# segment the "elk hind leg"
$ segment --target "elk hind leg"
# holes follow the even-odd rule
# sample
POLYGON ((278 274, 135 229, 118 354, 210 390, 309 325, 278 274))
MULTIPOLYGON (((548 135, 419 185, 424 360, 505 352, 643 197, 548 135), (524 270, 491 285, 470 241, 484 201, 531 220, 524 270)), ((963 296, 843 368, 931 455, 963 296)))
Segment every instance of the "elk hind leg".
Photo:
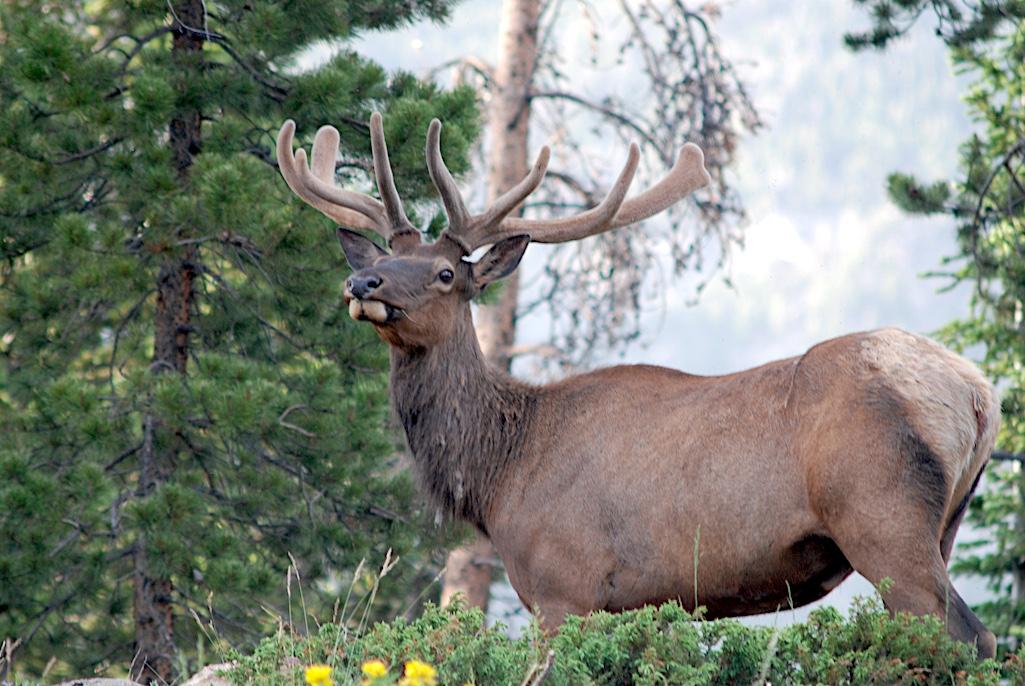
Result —
POLYGON ((934 518, 908 501, 888 511, 893 514, 886 523, 876 521, 870 530, 857 522, 873 522, 872 517, 843 517, 830 528, 834 539, 855 570, 877 586, 886 578, 892 582, 882 596, 884 604, 891 613, 906 612, 917 615, 932 614, 944 620, 948 631, 955 639, 975 644, 981 657, 991 657, 995 652, 995 637, 972 612, 954 588, 947 573, 945 561, 940 549, 934 518))
MULTIPOLYGON (((903 611, 918 615, 932 614, 945 621, 949 633, 956 639, 976 644, 982 656, 993 655, 996 640, 953 589, 945 565, 964 508, 949 506, 954 492, 943 460, 904 417, 902 405, 882 391, 873 396, 872 412, 863 417, 863 430, 854 442, 848 431, 844 442, 831 445, 813 473, 811 496, 825 528, 854 569, 876 586, 889 577, 893 583, 881 597, 890 613, 903 611), (851 461, 850 444, 861 445, 861 459, 851 461)), ((964 493, 958 492, 958 506, 964 493)))
POLYGON ((954 541, 958 530, 967 511, 970 502, 981 478, 986 463, 984 462, 975 477, 972 485, 959 504, 950 518, 945 528, 940 541, 941 554, 945 564, 949 562, 952 553, 954 541))

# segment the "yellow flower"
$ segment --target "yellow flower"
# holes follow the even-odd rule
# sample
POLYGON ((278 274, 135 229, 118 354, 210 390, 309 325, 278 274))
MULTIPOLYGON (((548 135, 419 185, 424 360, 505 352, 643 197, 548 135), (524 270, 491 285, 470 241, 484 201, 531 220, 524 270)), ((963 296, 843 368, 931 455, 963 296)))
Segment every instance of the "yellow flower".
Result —
POLYGON ((399 686, 436 686, 437 682, 436 677, 436 670, 429 664, 417 660, 413 660, 405 663, 404 677, 399 682, 399 686))
POLYGON ((310 686, 334 686, 331 677, 332 668, 326 665, 311 665, 305 669, 305 677, 306 683, 310 686))
POLYGON ((371 660, 362 664, 361 670, 364 676, 371 680, 380 678, 385 676, 388 670, 386 665, 380 660, 371 660))

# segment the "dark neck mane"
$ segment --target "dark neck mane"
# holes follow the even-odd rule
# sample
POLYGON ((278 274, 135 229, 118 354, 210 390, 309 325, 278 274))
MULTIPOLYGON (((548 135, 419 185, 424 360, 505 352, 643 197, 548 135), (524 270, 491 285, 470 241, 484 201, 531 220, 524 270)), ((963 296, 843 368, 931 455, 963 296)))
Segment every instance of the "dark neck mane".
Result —
POLYGON ((533 419, 536 401, 533 389, 512 379, 486 362, 479 347, 468 308, 455 333, 439 346, 425 349, 407 350, 391 347, 391 401, 403 425, 422 485, 445 514, 467 520, 486 533, 486 518, 496 491, 511 465, 521 454, 527 427, 533 419))

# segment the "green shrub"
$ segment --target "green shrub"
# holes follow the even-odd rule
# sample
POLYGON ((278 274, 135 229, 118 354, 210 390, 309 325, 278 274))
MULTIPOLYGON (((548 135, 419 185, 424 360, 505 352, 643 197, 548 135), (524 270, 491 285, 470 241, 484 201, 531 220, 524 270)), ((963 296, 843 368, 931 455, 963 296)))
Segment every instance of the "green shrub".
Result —
POLYGON ((296 686, 303 683, 303 668, 314 663, 331 665, 336 686, 361 684, 361 664, 378 659, 390 668, 388 678, 377 683, 396 683, 407 660, 420 660, 436 666, 439 686, 524 684, 544 670, 549 652, 553 654, 545 685, 560 686, 680 684, 690 686, 748 684, 796 685, 813 684, 861 686, 891 684, 920 684, 981 686, 1025 683, 1025 649, 997 660, 977 661, 973 647, 950 639, 939 619, 900 615, 891 619, 876 599, 857 602, 847 619, 831 607, 814 611, 806 622, 782 628, 746 626, 734 620, 704 621, 696 618, 674 603, 617 614, 598 612, 589 616, 569 618, 557 635, 547 636, 534 625, 519 639, 510 639, 499 629, 486 627, 481 611, 458 606, 442 609, 430 606, 418 620, 377 624, 359 636, 345 627, 325 625, 306 638, 282 631, 265 641, 250 655, 233 654, 236 665, 228 674, 233 683, 296 686))

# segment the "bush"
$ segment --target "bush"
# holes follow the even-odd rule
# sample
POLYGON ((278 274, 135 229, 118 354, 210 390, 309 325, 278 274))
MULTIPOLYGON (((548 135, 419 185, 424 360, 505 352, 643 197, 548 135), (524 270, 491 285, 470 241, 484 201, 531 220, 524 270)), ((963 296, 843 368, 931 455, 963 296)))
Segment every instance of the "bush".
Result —
POLYGON ((364 683, 360 666, 375 659, 388 667, 388 675, 372 684, 396 684, 407 661, 418 660, 435 666, 439 686, 471 684, 483 686, 532 683, 548 668, 544 684, 554 686, 682 684, 687 686, 749 684, 804 685, 932 684, 977 686, 1025 683, 1025 649, 997 660, 976 660, 974 647, 950 639, 938 618, 901 615, 891 619, 876 599, 858 602, 846 619, 832 607, 814 611, 806 623, 780 628, 746 626, 734 620, 702 621, 672 602, 620 614, 599 613, 568 619, 557 635, 547 637, 534 625, 521 639, 510 639, 499 630, 486 628, 481 611, 458 606, 442 609, 430 606, 418 620, 378 624, 359 636, 338 625, 324 625, 313 635, 303 637, 284 633, 264 641, 252 655, 231 655, 237 665, 227 674, 234 684, 302 685, 304 666, 323 663, 330 666, 336 686, 364 683))

